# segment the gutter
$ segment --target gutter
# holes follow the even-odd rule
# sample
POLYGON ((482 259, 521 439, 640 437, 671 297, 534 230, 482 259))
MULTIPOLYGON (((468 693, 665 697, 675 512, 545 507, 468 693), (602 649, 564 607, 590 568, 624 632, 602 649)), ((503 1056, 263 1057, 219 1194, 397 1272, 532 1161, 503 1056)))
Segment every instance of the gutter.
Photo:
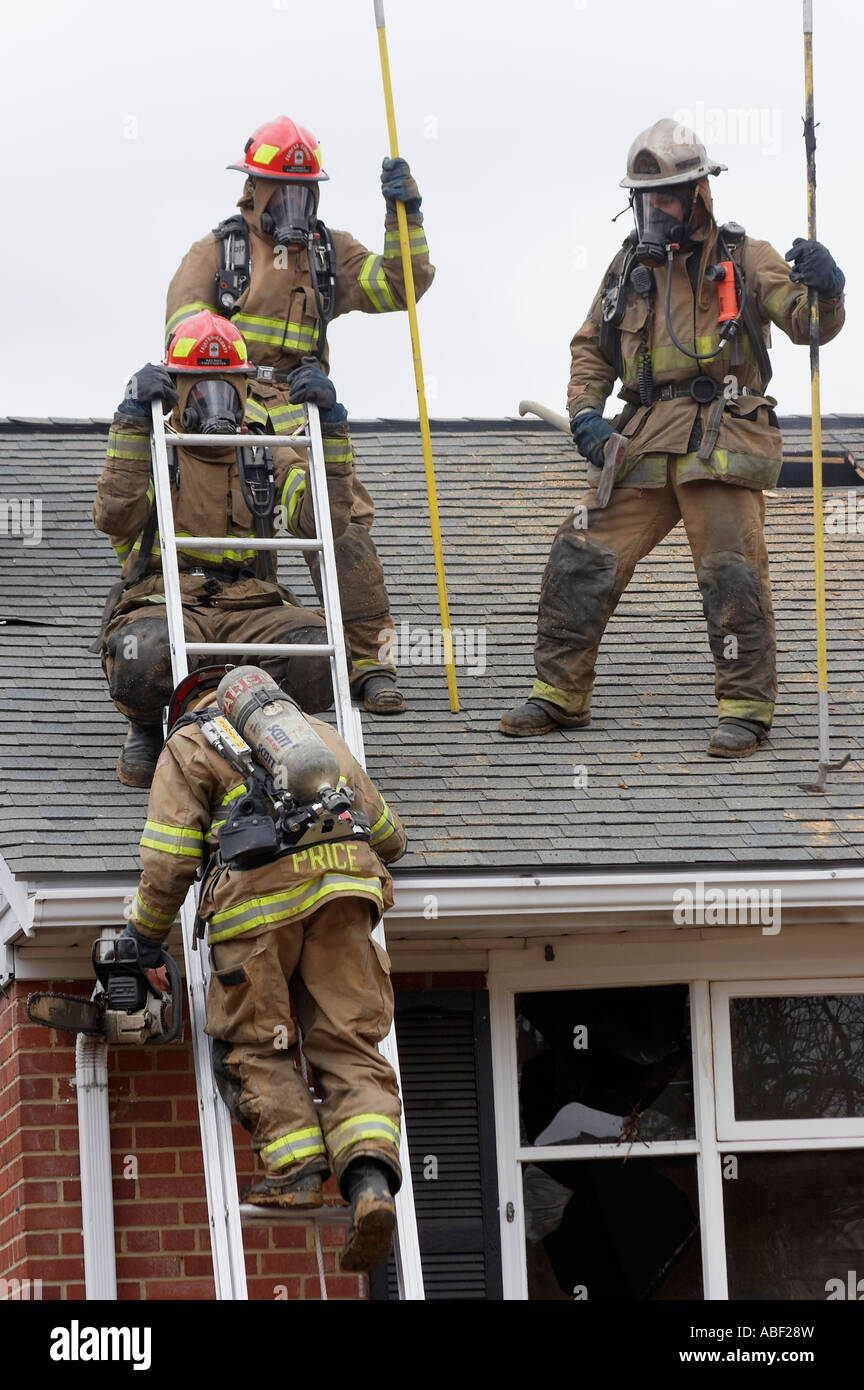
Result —
MULTIPOLYGON (((533 871, 490 873, 408 871, 394 875, 395 904, 386 920, 409 936, 442 932, 442 923, 460 923, 480 934, 500 931, 528 918, 537 931, 549 918, 600 927, 603 919, 623 920, 625 926, 635 926, 649 913, 671 914, 675 889, 703 884, 706 889, 739 887, 781 889, 784 913, 824 909, 860 909, 864 915, 864 863, 850 867, 790 869, 736 869, 591 873, 533 871)), ((124 907, 134 891, 137 878, 126 885, 107 885, 99 881, 67 888, 35 888, 30 901, 30 937, 37 928, 91 927, 96 931, 122 924, 124 907)))

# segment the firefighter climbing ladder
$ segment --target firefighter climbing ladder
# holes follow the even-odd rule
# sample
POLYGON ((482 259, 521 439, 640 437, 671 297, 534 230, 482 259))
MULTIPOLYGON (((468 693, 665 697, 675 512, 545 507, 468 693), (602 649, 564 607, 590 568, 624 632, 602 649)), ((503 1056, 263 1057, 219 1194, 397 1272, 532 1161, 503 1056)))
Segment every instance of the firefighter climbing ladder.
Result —
MULTIPOLYGON (((311 540, 290 538, 244 539, 244 546, 254 550, 318 551, 328 644, 226 644, 185 642, 171 491, 168 449, 189 445, 200 447, 249 447, 251 436, 166 434, 160 400, 152 401, 151 454, 174 686, 188 674, 188 654, 248 658, 296 655, 329 656, 338 729, 357 761, 365 765, 359 712, 352 708, 318 408, 306 405, 306 434, 266 437, 266 447, 306 448, 317 535, 311 540)), ((205 1032, 207 990, 209 974, 208 952, 195 944, 196 888, 191 888, 181 910, 181 920, 214 1271, 217 1299, 238 1300, 247 1298, 243 1244, 230 1115, 216 1088, 210 1043, 205 1032)), ((397 1198, 396 1268, 401 1299, 422 1300, 424 1295, 408 1149, 403 1123, 400 1157, 404 1180, 397 1198)), ((210 551, 236 546, 236 537, 183 537, 184 550, 210 551)), ((400 1080, 395 1032, 392 1028, 380 1049, 400 1080)), ((379 924, 373 935, 384 945, 383 926, 379 924)), ((268 1220, 280 1222, 280 1212, 267 1212, 268 1220)))

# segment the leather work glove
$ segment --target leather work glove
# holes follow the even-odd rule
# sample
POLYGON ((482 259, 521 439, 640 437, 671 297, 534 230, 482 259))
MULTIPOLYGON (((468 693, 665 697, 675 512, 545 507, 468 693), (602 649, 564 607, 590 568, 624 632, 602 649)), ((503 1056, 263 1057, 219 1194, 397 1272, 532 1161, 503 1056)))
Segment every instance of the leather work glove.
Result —
POLYGON ((381 185, 388 213, 395 213, 395 200, 405 203, 406 213, 415 214, 419 212, 422 201, 417 184, 412 175, 407 160, 400 158, 384 158, 382 165, 381 185))
POLYGON ((794 267, 790 273, 790 278, 817 290, 820 298, 833 298, 842 293, 845 285, 845 276, 826 247, 818 241, 796 238, 791 248, 785 255, 785 259, 794 262, 794 267))
POLYGON ((128 415, 151 416, 150 403, 153 399, 160 398, 169 409, 178 403, 178 395, 169 372, 164 366, 148 363, 137 372, 126 385, 124 398, 118 408, 119 412, 128 415))
POLYGON ((607 441, 613 432, 611 425, 604 419, 599 411, 592 409, 587 409, 578 413, 571 421, 571 432, 577 447, 584 457, 597 467, 602 468, 604 460, 604 449, 607 441))
POLYGON ((347 412, 344 406, 338 401, 335 387, 315 360, 301 364, 291 373, 288 379, 290 399, 292 404, 310 403, 317 406, 321 412, 321 424, 338 424, 347 420, 347 412))
POLYGON ((124 936, 129 937, 137 943, 139 963, 144 970, 154 969, 162 964, 162 945, 144 936, 129 922, 125 927, 124 936))

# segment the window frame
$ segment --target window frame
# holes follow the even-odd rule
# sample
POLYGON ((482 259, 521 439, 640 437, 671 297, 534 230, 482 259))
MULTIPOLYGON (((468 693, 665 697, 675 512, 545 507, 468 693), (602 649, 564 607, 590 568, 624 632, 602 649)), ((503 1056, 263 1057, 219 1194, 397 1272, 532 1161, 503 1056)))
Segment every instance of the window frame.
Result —
MULTIPOLYGON (((716 1039, 713 991, 727 984, 722 963, 701 960, 694 971, 684 959, 679 970, 657 965, 637 976, 636 967, 622 968, 620 963, 581 969, 575 963, 561 964, 551 979, 549 969, 525 967, 516 974, 512 958, 489 970, 489 988, 504 1300, 528 1301, 524 1210, 521 1171, 526 1162, 621 1157, 619 1145, 559 1145, 527 1149, 520 1142, 515 1011, 515 995, 530 992, 688 984, 690 995, 695 1124, 695 1140, 640 1142, 631 1147, 630 1158, 692 1153, 696 1156, 704 1301, 728 1301, 723 1155, 756 1151, 864 1148, 864 1119, 853 1133, 815 1131, 799 1134, 765 1132, 772 1122, 746 1122, 751 1133, 731 1138, 719 1137, 717 1079, 725 1066, 731 1087, 731 1043, 722 1054, 716 1039)), ((859 976, 783 978, 773 973, 760 980, 764 964, 748 980, 731 982, 732 987, 754 994, 862 992, 859 976)), ((777 960, 780 971, 790 963, 777 960)))
POLYGON ((825 979, 815 978, 810 980, 732 981, 712 982, 710 989, 714 1051, 717 1128, 718 1139, 723 1143, 734 1143, 740 1146, 741 1141, 757 1141, 756 1146, 765 1148, 765 1140, 848 1139, 864 1145, 864 1116, 848 1118, 835 1117, 805 1119, 735 1120, 734 1107, 730 1002, 732 998, 810 996, 815 995, 864 994, 864 978, 825 979))

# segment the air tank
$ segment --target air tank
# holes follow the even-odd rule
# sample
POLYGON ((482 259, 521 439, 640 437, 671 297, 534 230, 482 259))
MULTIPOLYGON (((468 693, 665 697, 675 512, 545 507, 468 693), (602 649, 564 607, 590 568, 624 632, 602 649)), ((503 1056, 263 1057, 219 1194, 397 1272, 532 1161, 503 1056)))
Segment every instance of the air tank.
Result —
POLYGON ((273 777, 278 787, 290 793, 298 803, 306 804, 314 801, 322 790, 336 787, 340 776, 338 760, 308 723, 297 705, 265 671, 253 666, 242 666, 233 669, 224 676, 217 689, 216 696, 221 711, 249 746, 255 758, 273 777))

